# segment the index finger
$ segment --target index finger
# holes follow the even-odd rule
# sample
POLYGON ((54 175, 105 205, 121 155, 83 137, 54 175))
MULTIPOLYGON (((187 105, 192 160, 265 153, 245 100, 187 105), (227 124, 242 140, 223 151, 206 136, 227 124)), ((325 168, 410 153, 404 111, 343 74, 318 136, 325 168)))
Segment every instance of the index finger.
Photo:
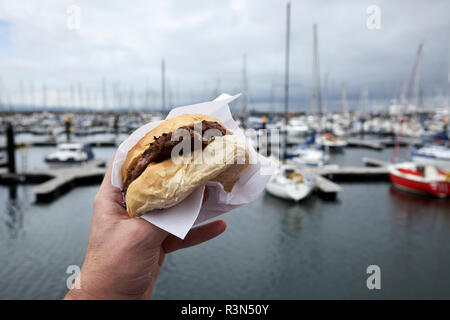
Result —
POLYGON ((99 189, 100 194, 101 193, 112 194, 115 196, 120 195, 121 197, 121 191, 119 188, 115 187, 111 184, 111 177, 114 159, 115 158, 115 154, 114 154, 108 166, 106 171, 101 185, 99 189))

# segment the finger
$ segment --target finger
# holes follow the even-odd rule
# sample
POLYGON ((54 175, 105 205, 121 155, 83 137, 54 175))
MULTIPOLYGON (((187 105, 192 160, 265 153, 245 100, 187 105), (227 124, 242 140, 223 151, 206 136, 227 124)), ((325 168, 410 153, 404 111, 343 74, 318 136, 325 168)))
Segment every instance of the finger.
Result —
POLYGON ((168 253, 184 248, 194 246, 214 238, 224 232, 226 228, 226 223, 222 220, 218 220, 195 228, 189 231, 187 235, 184 240, 182 240, 172 235, 168 236, 165 240, 162 245, 165 252, 168 253))
POLYGON ((105 197, 110 200, 121 205, 122 205, 123 199, 121 190, 119 188, 115 187, 111 184, 111 177, 114 159, 116 155, 114 155, 111 160, 106 171, 98 192, 101 196, 105 197))
POLYGON ((109 164, 105 174, 100 188, 103 189, 115 188, 114 189, 114 190, 118 190, 119 189, 111 185, 111 176, 113 164, 115 156, 115 154, 114 154, 109 164))

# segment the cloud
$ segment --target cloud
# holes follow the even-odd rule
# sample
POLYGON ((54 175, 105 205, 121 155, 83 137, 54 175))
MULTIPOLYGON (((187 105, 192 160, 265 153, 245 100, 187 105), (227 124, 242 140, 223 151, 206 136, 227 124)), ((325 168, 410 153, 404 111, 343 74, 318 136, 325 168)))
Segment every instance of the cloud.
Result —
MULTIPOLYGON (((238 92, 242 86, 242 55, 246 53, 250 95, 253 101, 268 100, 272 83, 283 84, 285 32, 285 3, 277 0, 231 1, 110 1, 106 2, 57 0, 41 2, 29 0, 14 1, 0 1, 0 20, 7 28, 0 26, 0 66, 3 88, 17 101, 21 83, 33 83, 37 89, 45 82, 50 103, 56 103, 58 89, 68 96, 69 88, 80 84, 94 94, 100 95, 104 78, 110 91, 114 83, 125 92, 131 88, 136 92, 136 99, 142 99, 143 90, 148 86, 152 89, 155 104, 159 103, 157 97, 160 87, 160 67, 162 58, 166 60, 168 86, 174 105, 210 98, 220 82, 221 91, 238 92), (67 28, 67 8, 73 4, 81 7, 81 23, 79 31, 67 28), (8 51, 1 49, 7 42, 8 51)), ((328 72, 330 97, 338 97, 342 83, 346 84, 349 97, 358 96, 361 89, 367 85, 372 96, 394 97, 409 76, 417 46, 422 40, 425 44, 422 73, 425 94, 433 93, 439 85, 446 91, 448 68, 449 25, 448 13, 450 5, 447 0, 434 1, 432 6, 425 0, 405 1, 292 1, 291 76, 293 84, 292 97, 309 103, 311 88, 312 58, 312 23, 318 23, 319 51, 321 77, 328 72), (381 30, 369 30, 366 26, 366 8, 373 3, 381 8, 381 30)), ((276 96, 281 99, 282 90, 276 90, 276 96)))

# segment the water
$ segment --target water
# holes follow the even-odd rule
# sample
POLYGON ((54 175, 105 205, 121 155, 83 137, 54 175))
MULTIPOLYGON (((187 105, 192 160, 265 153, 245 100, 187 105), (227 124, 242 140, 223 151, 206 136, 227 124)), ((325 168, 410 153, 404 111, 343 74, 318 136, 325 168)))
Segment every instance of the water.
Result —
MULTIPOLYGON (((342 184, 343 190, 335 202, 324 201, 314 195, 297 205, 264 194, 253 203, 222 216, 228 225, 227 231, 219 237, 199 246, 182 250, 168 255, 155 287, 154 299, 208 299, 213 298, 264 299, 367 298, 371 299, 388 298, 450 298, 450 200, 423 198, 395 190, 387 183, 342 184), (373 264, 381 267, 381 290, 369 291, 366 286, 366 267, 373 264)), ((84 257, 92 211, 92 204, 98 185, 76 188, 52 203, 35 205, 31 190, 32 186, 0 187, 0 299, 60 299, 66 293, 66 268, 70 265, 81 265, 84 257)), ((347 149, 344 153, 331 156, 339 164, 361 165, 361 156, 370 156, 386 160, 390 159, 392 148, 381 152, 361 149, 347 149)), ((31 148, 27 155, 28 168, 45 166, 40 157, 55 148, 31 148)), ((111 159, 114 148, 94 148, 97 158, 111 159)))

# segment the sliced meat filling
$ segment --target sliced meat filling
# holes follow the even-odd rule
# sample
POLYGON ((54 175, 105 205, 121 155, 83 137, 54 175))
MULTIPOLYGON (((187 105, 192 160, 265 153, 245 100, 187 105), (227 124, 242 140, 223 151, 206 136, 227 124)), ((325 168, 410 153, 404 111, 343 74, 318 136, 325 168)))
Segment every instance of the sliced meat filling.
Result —
MULTIPOLYGON (((171 157, 172 149, 183 140, 183 135, 176 139, 172 140, 172 132, 168 133, 165 133, 158 137, 154 137, 154 141, 150 144, 136 163, 128 169, 128 175, 123 187, 125 193, 130 183, 140 176, 150 163, 154 162, 155 163, 161 162, 171 157)), ((201 140, 201 146, 203 150, 213 139, 208 140, 204 138, 204 133, 211 129, 216 129, 216 132, 212 131, 211 133, 216 133, 221 136, 228 134, 227 130, 217 122, 213 121, 204 121, 201 122, 202 126, 202 133, 200 136, 199 132, 194 131, 194 125, 181 127, 177 130, 184 129, 189 133, 191 138, 191 151, 194 151, 194 140, 201 140)))

